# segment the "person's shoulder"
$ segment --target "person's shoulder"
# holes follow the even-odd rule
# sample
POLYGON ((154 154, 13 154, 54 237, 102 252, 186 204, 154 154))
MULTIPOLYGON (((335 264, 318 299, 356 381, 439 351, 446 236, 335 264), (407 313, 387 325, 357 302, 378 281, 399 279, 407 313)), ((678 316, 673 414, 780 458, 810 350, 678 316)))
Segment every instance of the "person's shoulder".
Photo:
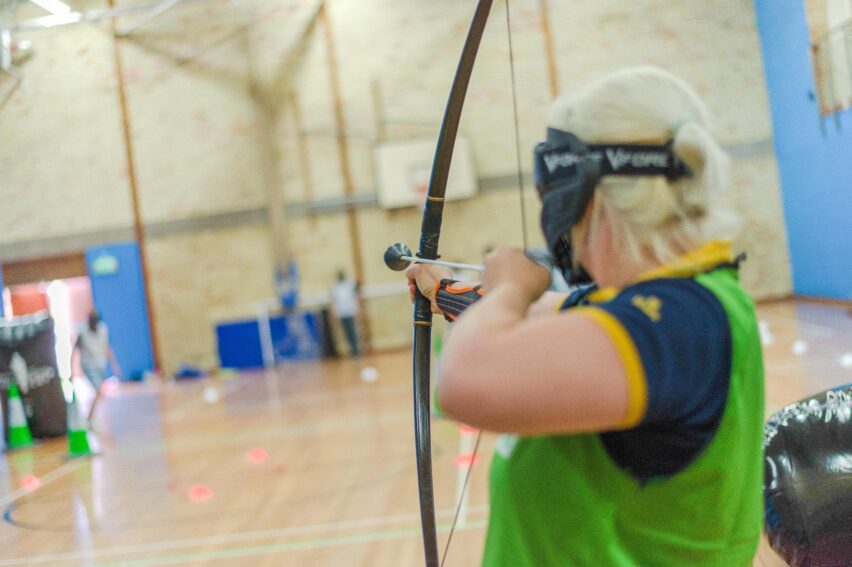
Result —
POLYGON ((633 356, 634 364, 624 366, 637 369, 635 380, 645 388, 647 407, 641 422, 668 423, 686 423, 701 415, 695 425, 699 427, 715 421, 722 409, 725 397, 718 394, 726 391, 731 366, 732 348, 731 329, 725 309, 720 300, 708 289, 692 278, 662 278, 636 283, 592 307, 602 312, 620 332, 621 342, 629 344, 631 348, 620 350, 633 356))
POLYGON ((693 278, 661 278, 639 282, 624 289, 598 304, 612 312, 641 314, 652 322, 666 326, 675 331, 679 327, 686 331, 696 325, 711 323, 723 324, 725 320, 724 311, 718 298, 708 289, 693 278))

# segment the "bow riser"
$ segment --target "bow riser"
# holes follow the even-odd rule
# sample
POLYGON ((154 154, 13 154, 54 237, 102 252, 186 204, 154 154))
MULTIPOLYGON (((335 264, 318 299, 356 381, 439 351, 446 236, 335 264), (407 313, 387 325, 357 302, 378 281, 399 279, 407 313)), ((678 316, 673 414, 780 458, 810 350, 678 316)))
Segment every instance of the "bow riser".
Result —
MULTIPOLYGON (((418 256, 430 260, 437 259, 446 187, 462 111, 475 60, 492 4, 492 0, 479 0, 464 45, 447 103, 437 144, 423 217, 418 256)), ((432 316, 430 302, 418 291, 415 298, 414 313, 414 336, 413 357, 415 438, 421 517, 425 558, 427 567, 439 567, 432 468, 430 414, 430 378, 431 326, 432 316)))

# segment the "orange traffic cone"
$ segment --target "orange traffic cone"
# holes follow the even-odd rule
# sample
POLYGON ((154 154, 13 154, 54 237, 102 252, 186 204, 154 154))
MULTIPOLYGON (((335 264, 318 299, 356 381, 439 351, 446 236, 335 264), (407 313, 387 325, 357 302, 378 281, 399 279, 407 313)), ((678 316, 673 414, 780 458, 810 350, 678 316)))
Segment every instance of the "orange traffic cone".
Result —
POLYGON ((34 445, 33 439, 28 424, 22 400, 17 385, 10 382, 8 392, 8 402, 7 406, 8 416, 8 432, 9 440, 7 449, 11 450, 22 447, 34 445))

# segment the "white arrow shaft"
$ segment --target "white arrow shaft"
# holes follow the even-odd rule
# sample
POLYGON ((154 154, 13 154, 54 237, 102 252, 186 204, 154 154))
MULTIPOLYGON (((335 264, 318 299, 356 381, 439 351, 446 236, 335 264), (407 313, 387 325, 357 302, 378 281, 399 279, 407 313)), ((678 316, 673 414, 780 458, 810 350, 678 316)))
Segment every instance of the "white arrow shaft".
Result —
POLYGON ((467 270, 471 271, 480 272, 484 270, 484 266, 469 264, 452 262, 448 262, 436 260, 430 260, 417 257, 407 256, 400 256, 401 259, 415 263, 428 264, 441 266, 463 270, 467 270))

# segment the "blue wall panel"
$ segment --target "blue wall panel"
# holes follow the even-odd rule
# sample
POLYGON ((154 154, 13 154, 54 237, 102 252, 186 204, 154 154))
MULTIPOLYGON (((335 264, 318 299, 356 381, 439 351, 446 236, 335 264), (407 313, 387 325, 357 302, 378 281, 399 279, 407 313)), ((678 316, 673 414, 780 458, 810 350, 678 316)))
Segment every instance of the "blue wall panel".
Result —
MULTIPOLYGON (((287 360, 301 360, 317 358, 320 354, 320 331, 319 318, 316 313, 302 313, 291 315, 270 317, 270 331, 276 361, 287 360)), ((257 320, 223 322, 216 326, 218 351, 221 367, 242 369, 263 367, 263 357, 257 320)))
POLYGON ((810 52, 810 40, 803 2, 799 0, 755 0, 755 4, 773 124, 775 148, 782 188, 784 209, 792 267, 794 291, 799 294, 852 300, 852 114, 848 110, 831 117, 820 118, 818 105, 815 99, 816 87, 810 52))
POLYGON ((219 324, 216 328, 218 351, 221 367, 242 369, 263 367, 263 357, 260 340, 257 321, 239 321, 219 324))
POLYGON ((86 251, 86 262, 91 282, 94 304, 109 327, 112 347, 126 379, 141 379, 145 371, 153 369, 153 358, 148 321, 147 306, 138 247, 134 241, 94 247, 86 251))

